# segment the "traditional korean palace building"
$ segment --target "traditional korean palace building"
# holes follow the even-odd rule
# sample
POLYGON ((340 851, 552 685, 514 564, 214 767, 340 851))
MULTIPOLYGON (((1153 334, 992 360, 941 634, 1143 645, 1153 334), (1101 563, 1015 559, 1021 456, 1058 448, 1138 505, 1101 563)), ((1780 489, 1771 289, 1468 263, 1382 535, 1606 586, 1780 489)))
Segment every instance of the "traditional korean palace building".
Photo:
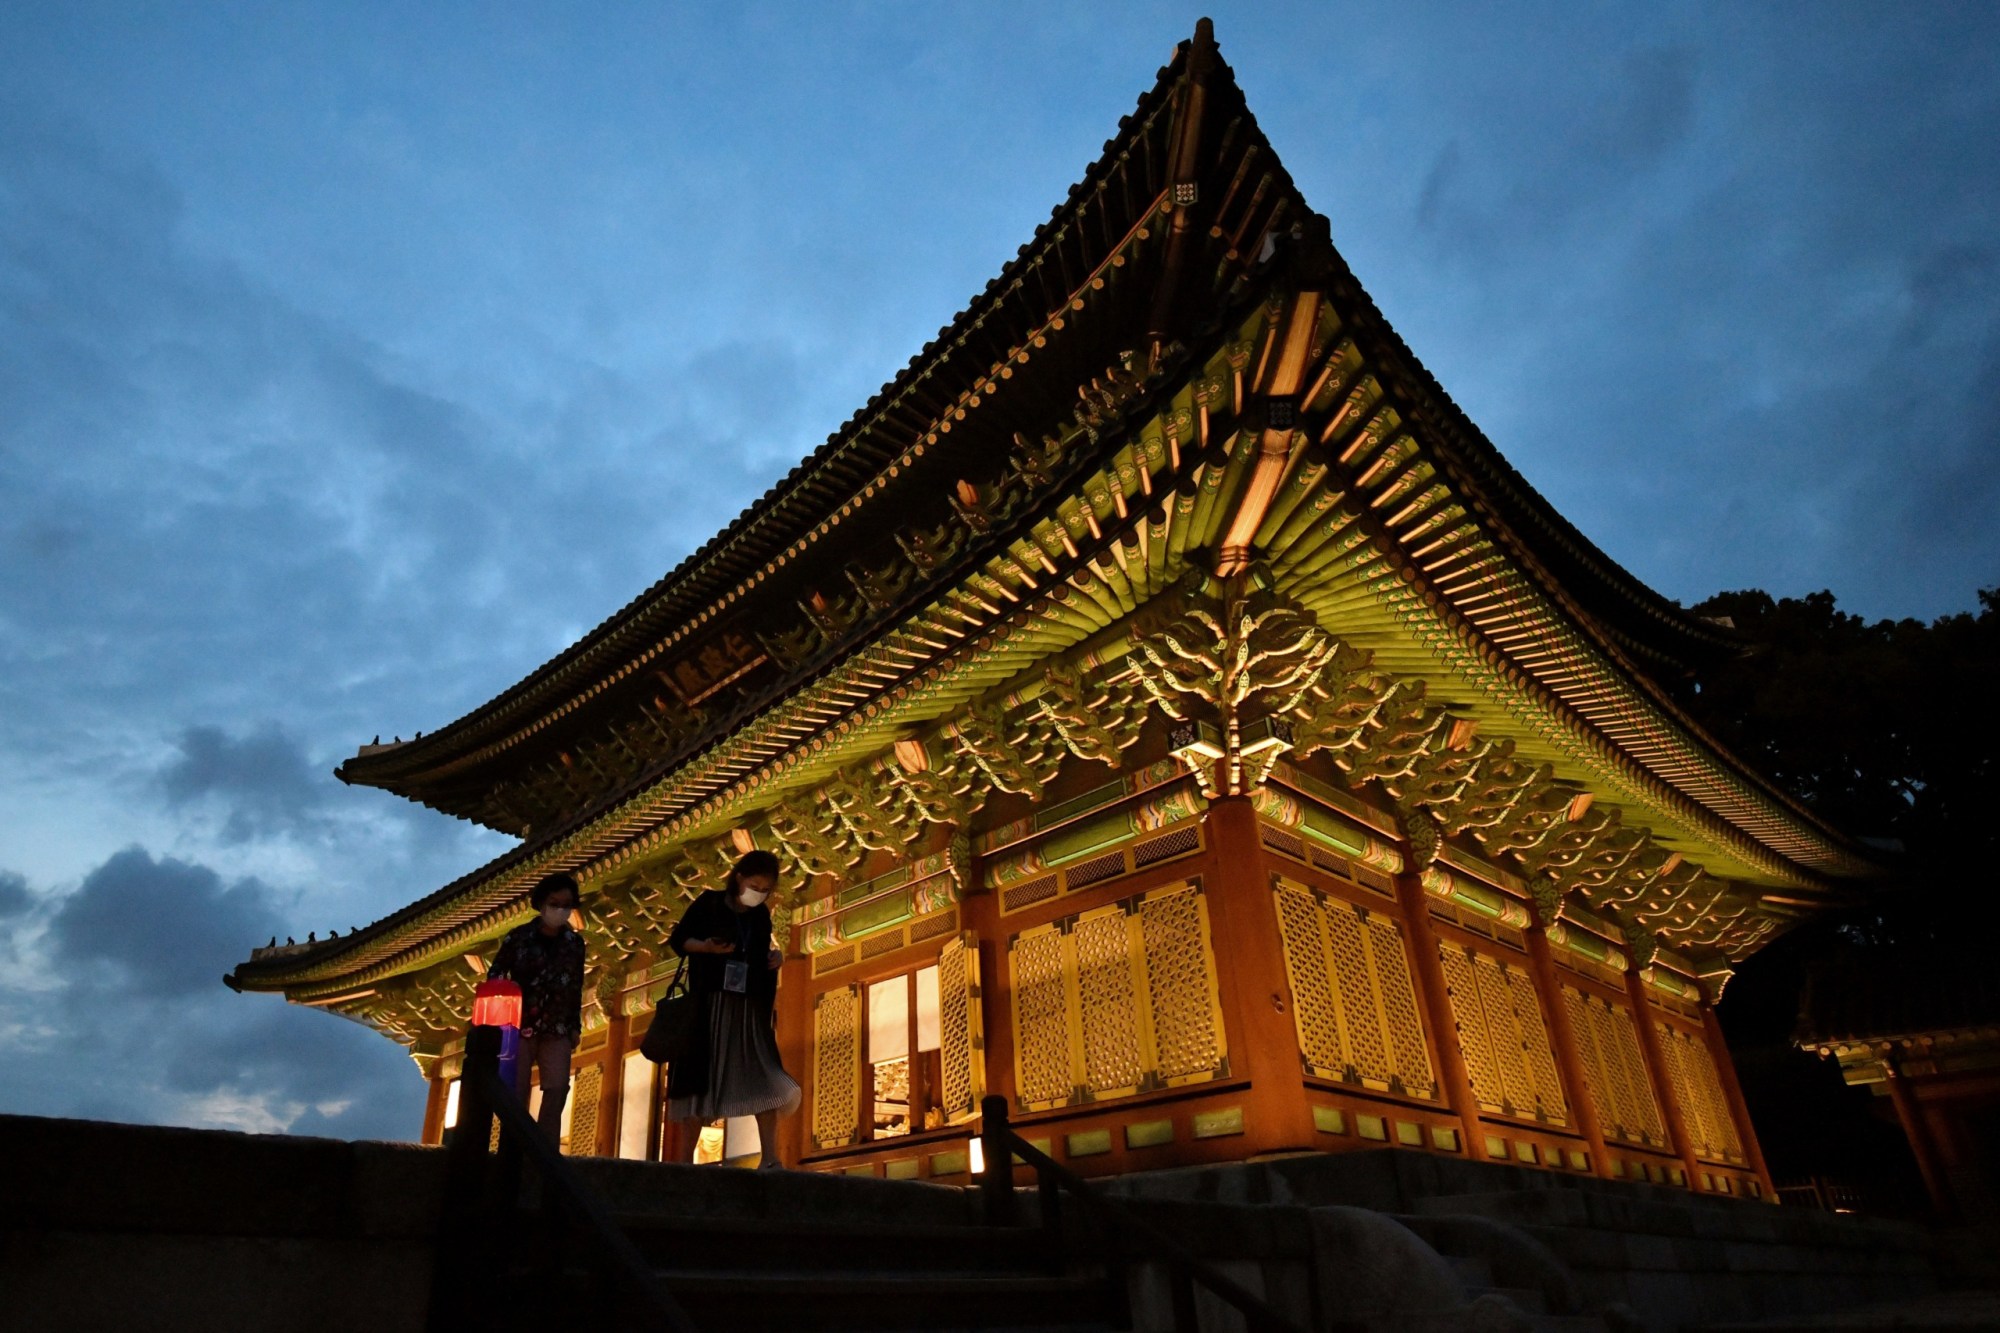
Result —
POLYGON ((965 1182, 981 1095, 1008 1095, 1020 1130, 1083 1173, 1386 1145, 1768 1198, 1772 1190, 1712 1009, 1735 964, 1873 867, 1862 852, 1703 734, 1664 685, 1735 641, 1634 580, 1548 506, 1447 396, 1374 307, 1262 133, 1204 23, 1017 257, 844 427, 728 527, 572 648, 468 716, 412 742, 365 746, 338 774, 522 838, 513 851, 350 936, 255 951, 230 980, 367 1023, 407 1046, 430 1083, 425 1140, 448 1122, 471 995, 501 934, 529 917, 528 887, 554 868, 577 873, 594 976, 571 1102, 569 1151, 656 1158, 666 1146, 658 1072, 636 1049, 673 962, 663 942, 679 911, 744 849, 768 847, 784 862, 780 1045, 806 1093, 783 1156, 812 1169, 965 1182))

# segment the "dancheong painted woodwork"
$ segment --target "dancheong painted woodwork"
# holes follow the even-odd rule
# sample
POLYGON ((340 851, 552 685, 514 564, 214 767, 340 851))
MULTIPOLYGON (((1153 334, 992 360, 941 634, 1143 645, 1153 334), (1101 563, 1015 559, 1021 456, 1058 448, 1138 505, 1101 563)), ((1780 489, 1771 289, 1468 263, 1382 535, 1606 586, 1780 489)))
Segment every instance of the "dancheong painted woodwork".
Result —
POLYGON ((339 774, 519 836, 517 849, 348 937, 253 953, 231 980, 369 1023, 407 1046, 432 1084, 425 1136, 448 1122, 469 999, 499 936, 528 916, 527 887, 554 868, 578 874, 593 975, 567 1139, 574 1152, 737 1157, 755 1150, 734 1125, 681 1144, 660 1123, 660 1075, 635 1050, 673 965, 662 942, 685 904, 753 846, 782 859, 780 1045, 807 1092, 780 1151, 811 1169, 964 1180, 982 1095, 1003 1092, 1036 1145, 1088 1172, 1383 1144, 1760 1195, 1771 1190, 1711 1010, 1735 963, 1873 868, 1862 852, 1700 733, 1655 682, 1734 643, 1629 577, 1547 506, 1452 403, 1375 309, 1267 142, 1203 25, 1020 255, 828 443, 674 571, 566 652, 482 708, 420 740, 364 747, 339 774))

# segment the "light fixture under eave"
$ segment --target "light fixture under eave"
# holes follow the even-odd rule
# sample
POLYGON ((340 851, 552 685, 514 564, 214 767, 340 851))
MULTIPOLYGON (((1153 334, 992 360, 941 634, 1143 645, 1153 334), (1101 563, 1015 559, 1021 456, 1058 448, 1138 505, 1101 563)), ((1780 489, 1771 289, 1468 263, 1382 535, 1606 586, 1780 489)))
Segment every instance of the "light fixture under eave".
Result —
POLYGON ((1246 758, 1270 751, 1290 751, 1294 745, 1294 729, 1289 719, 1273 716, 1263 716, 1243 725, 1240 731, 1241 752, 1246 758))
POLYGON ((1205 722, 1190 722, 1177 725, 1170 730, 1169 745, 1173 754, 1184 761, 1205 759, 1212 760, 1221 758, 1227 753, 1220 734, 1212 724, 1205 722))

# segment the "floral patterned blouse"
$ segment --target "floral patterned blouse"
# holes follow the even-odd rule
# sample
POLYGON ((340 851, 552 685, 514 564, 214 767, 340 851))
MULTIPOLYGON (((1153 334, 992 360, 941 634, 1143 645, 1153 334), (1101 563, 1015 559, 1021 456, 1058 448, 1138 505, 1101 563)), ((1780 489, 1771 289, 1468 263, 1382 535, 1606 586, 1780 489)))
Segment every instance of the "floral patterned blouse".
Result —
POLYGON ((585 948, 581 934, 567 925, 553 935, 543 933, 539 921, 530 921, 507 933, 490 968, 490 976, 509 978, 521 986, 523 994, 522 1035, 540 1034, 576 1039, 580 1035, 585 948))

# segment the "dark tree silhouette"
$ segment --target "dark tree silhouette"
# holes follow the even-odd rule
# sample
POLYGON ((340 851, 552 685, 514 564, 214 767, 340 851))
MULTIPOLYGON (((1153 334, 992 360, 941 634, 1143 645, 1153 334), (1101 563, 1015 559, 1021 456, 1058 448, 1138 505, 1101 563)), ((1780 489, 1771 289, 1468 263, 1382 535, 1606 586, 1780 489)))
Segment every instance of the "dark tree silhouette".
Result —
POLYGON ((1969 950, 1987 933, 1985 908, 2000 870, 2000 588, 1979 593, 1980 610, 1935 620, 1869 621, 1840 611, 1831 592, 1781 600, 1757 590, 1719 594, 1694 609, 1698 615, 1726 619, 1746 642, 1742 654, 1706 665, 1680 686, 1683 706, 1724 746, 1774 780, 1834 827, 1878 846, 1890 872, 1852 904, 1794 929, 1746 962, 1718 1008, 1775 1176, 1833 1175, 1861 1184, 1890 1210, 1917 1198, 1913 1168, 1892 1117, 1863 1090, 1845 1087, 1832 1063, 1791 1048, 1805 978, 1816 961, 1862 958, 1889 968, 1920 960, 1943 969, 1972 965, 1969 950))

